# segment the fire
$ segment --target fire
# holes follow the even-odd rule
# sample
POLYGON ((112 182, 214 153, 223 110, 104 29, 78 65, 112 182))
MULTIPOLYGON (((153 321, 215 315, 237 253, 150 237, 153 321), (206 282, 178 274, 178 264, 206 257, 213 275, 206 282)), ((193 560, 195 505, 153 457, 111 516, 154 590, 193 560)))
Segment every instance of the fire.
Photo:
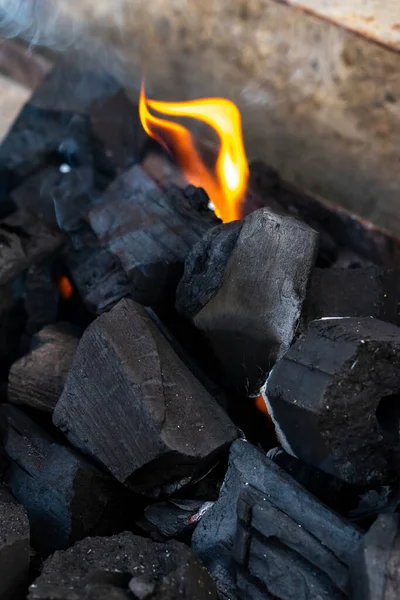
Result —
POLYGON ((262 395, 259 395, 254 399, 256 408, 260 411, 269 416, 269 413, 262 395))
POLYGON ((187 180, 194 185, 204 187, 219 217, 226 223, 240 218, 240 205, 247 185, 248 175, 248 166, 243 143, 240 111, 231 101, 221 98, 207 98, 175 103, 163 102, 146 99, 144 85, 142 84, 139 106, 139 113, 142 125, 149 136, 155 139, 174 155, 187 180), (152 115, 149 109, 173 117, 189 117, 198 119, 212 127, 219 137, 220 147, 214 171, 209 170, 197 151, 191 133, 180 124, 152 115))
POLYGON ((60 277, 59 275, 57 282, 57 286, 61 296, 65 299, 67 300, 71 298, 73 294, 73 289, 72 285, 70 281, 66 275, 61 275, 60 277))

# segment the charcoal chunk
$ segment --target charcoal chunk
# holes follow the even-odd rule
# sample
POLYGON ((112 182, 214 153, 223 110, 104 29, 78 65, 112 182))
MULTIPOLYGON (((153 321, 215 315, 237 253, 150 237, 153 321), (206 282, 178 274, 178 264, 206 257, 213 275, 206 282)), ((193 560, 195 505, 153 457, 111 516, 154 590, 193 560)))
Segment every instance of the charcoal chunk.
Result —
POLYGON ((365 536, 362 545, 353 562, 352 571, 353 596, 354 600, 397 600, 400 587, 400 531, 398 514, 381 514, 365 536))
POLYGON ((226 589, 237 580, 241 591, 240 598, 247 598, 276 597, 284 599, 296 598, 341 598, 348 593, 349 585, 348 567, 361 542, 361 531, 347 522, 320 502, 279 467, 250 444, 244 441, 236 441, 231 447, 228 470, 218 501, 204 515, 193 534, 192 545, 215 578, 219 588, 226 589), (281 564, 293 565, 293 574, 283 577, 281 564), (316 595, 316 590, 326 590, 322 596, 316 595), (300 589, 298 583, 303 575, 303 582, 300 589), (287 587, 290 580, 293 587, 287 587))
POLYGON ((305 336, 297 341, 283 358, 274 368, 267 382, 265 397, 281 443, 285 450, 323 470, 351 484, 372 486, 387 484, 397 479, 400 463, 399 426, 400 404, 400 330, 393 325, 371 318, 330 318, 312 322, 305 336))
POLYGON ((30 557, 30 548, 29 543, 30 537, 29 524, 25 509, 19 504, 4 487, 0 487, 0 600, 21 600, 26 597, 26 593, 28 585, 28 581, 30 557))
POLYGON ((53 413, 53 423, 63 430, 73 445, 95 457, 121 482, 144 493, 158 495, 161 489, 172 491, 198 474, 237 437, 237 431, 225 413, 185 366, 143 308, 125 298, 108 313, 104 314, 91 324, 82 337, 63 391, 53 413))
POLYGON ((9 373, 8 392, 8 401, 14 404, 25 405, 51 414, 63 390, 67 375, 79 343, 79 331, 68 323, 60 323, 45 327, 33 337, 30 350, 27 354, 16 361, 12 366, 9 373))
POLYGON ((24 294, 24 306, 27 316, 26 332, 31 335, 48 325, 56 323, 58 316, 60 296, 53 273, 53 266, 50 262, 38 265, 32 265, 28 270, 25 277, 24 294))
POLYGON ((45 562, 42 573, 30 588, 28 600, 86 600, 89 598, 128 599, 133 597, 142 600, 148 598, 152 600, 218 600, 215 585, 204 567, 191 550, 179 542, 171 541, 161 544, 126 532, 115 536, 102 538, 98 537, 87 538, 68 550, 57 552, 45 562))
POLYGON ((48 434, 17 408, 3 404, 0 408, 4 461, 1 475, 4 482, 12 491, 14 495, 26 508, 29 519, 33 546, 45 552, 66 547, 99 528, 110 504, 115 504, 119 491, 113 481, 81 456, 69 448, 57 442, 48 434))
POLYGON ((182 315, 192 319, 194 325, 204 333, 212 347, 218 360, 224 383, 232 389, 257 394, 267 372, 289 347, 295 333, 317 249, 318 234, 304 223, 291 217, 280 216, 267 209, 260 209, 247 216, 241 225, 224 224, 214 233, 209 233, 203 242, 195 246, 186 261, 184 276, 179 285, 176 304, 178 310, 182 315))

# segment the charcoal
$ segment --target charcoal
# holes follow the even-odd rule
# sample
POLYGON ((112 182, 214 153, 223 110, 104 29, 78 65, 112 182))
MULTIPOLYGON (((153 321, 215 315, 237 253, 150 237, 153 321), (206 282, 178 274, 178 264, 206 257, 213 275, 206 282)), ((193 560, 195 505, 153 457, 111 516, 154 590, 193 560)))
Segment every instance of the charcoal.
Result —
POLYGON ((0 489, 0 600, 21 600, 26 597, 26 593, 28 586, 28 581, 30 558, 30 536, 28 519, 24 508, 19 504, 15 500, 7 490, 1 486, 0 489))
POLYGON ((204 332, 218 359, 224 384, 235 390, 257 394, 267 372, 288 348, 293 339, 315 258, 317 245, 317 234, 305 224, 293 218, 280 216, 267 209, 260 209, 247 216, 243 223, 223 225, 215 232, 209 232, 203 241, 195 246, 185 262, 185 274, 178 287, 176 306, 182 315, 192 319, 195 326, 204 332))
POLYGON ((93 106, 91 112, 91 120, 93 133, 101 142, 106 151, 108 156, 117 169, 126 170, 139 160, 141 150, 147 137, 139 119, 138 106, 132 103, 127 96, 124 90, 120 89, 114 94, 98 101, 93 106))
POLYGON ((0 413, 4 458, 1 475, 3 481, 11 490, 13 494, 26 508, 30 522, 32 545, 43 552, 49 552, 65 547, 102 527, 102 521, 106 518, 108 506, 116 506, 119 490, 111 479, 81 456, 63 444, 59 443, 21 411, 15 407, 8 405, 1 405, 0 413))
POLYGON ((303 309, 302 320, 301 318, 303 331, 310 321, 324 317, 372 317, 395 324, 400 322, 399 314, 400 300, 400 271, 396 269, 385 269, 376 267, 343 269, 338 268, 324 269, 315 269, 311 278, 309 291, 303 309))
POLYGON ((199 516, 213 503, 206 503, 202 500, 175 500, 171 500, 150 505, 145 510, 144 516, 145 520, 140 522, 140 526, 156 541, 162 541, 169 538, 173 538, 187 542, 197 523, 199 516))
POLYGON ((60 324, 46 326, 33 337, 30 350, 26 355, 16 361, 12 366, 9 373, 8 392, 8 401, 14 404, 25 405, 51 414, 61 394, 79 342, 79 330, 68 323, 58 323, 60 324))
POLYGON ((262 593, 287 600, 291 598, 346 597, 349 583, 348 567, 361 542, 362 535, 360 530, 347 522, 320 502, 272 461, 246 441, 236 441, 231 447, 228 471, 218 500, 199 522, 192 538, 192 545, 220 586, 226 589, 230 582, 238 581, 244 598, 260 598, 262 593), (289 572, 288 564, 293 564, 293 573, 286 577, 280 574, 280 561, 289 572), (319 590, 322 595, 317 596, 315 590, 319 590), (303 583, 298 585, 302 575, 303 583), (289 586, 288 581, 292 582, 293 588, 289 586), (268 561, 262 557, 267 554, 268 561))
POLYGON ((130 283, 123 269, 119 259, 101 245, 90 230, 83 228, 72 234, 71 239, 75 247, 68 248, 63 257, 73 283, 86 307, 89 312, 97 315, 109 309, 124 297, 130 296, 131 288, 130 283))
MULTIPOLYGON (((17 280, 8 283, 0 287, 0 364, 2 368, 7 368, 13 360, 17 358, 19 351, 19 345, 21 337, 25 331, 26 321, 26 316, 20 293, 23 285, 19 277, 17 280)), ((0 369, 0 378, 2 377, 1 368, 0 369)))
POLYGON ((373 318, 328 318, 311 322, 306 335, 297 342, 274 368, 268 380, 265 395, 270 415, 274 421, 279 439, 285 450, 307 462, 351 484, 371 487, 388 484, 397 479, 400 463, 399 447, 400 381, 400 330, 393 325, 373 318))
POLYGON ((51 257, 55 256, 60 249, 64 240, 61 233, 48 227, 42 222, 36 220, 28 213, 19 211, 0 222, 0 285, 4 285, 20 275, 30 266, 51 257))
POLYGON ((184 545, 176 541, 171 541, 161 544, 126 532, 112 537, 89 537, 67 550, 57 552, 45 562, 40 576, 29 589, 28 600, 85 600, 89 598, 120 599, 136 598, 140 600, 174 600, 178 598, 184 600, 218 600, 215 585, 207 571, 192 551, 184 545))
POLYGON ((170 186, 167 191, 162 191, 144 172, 139 166, 134 166, 116 179, 109 187, 101 199, 99 204, 91 209, 88 216, 91 227, 103 245, 120 260, 121 264, 131 283, 131 295, 134 300, 148 306, 173 304, 177 284, 182 273, 183 262, 190 250, 206 231, 219 222, 213 212, 208 209, 208 198, 203 190, 190 186, 182 190, 175 186, 170 186))
POLYGON ((189 482, 211 463, 218 453, 225 449, 237 436, 237 431, 225 413, 185 366, 142 307, 124 298, 109 312, 100 316, 91 324, 82 337, 63 391, 53 413, 53 423, 62 429, 74 446, 96 458, 121 482, 142 493, 156 496, 162 491, 171 493, 185 483, 189 482))
POLYGON ((30 335, 37 332, 45 326, 56 323, 58 317, 60 296, 53 274, 53 266, 50 262, 38 265, 32 265, 28 270, 25 277, 24 296, 24 305, 27 318, 26 332, 30 335))
POLYGON ((352 568, 353 600, 397 600, 400 587, 400 531, 398 514, 381 514, 365 536, 361 548, 354 558, 352 568))

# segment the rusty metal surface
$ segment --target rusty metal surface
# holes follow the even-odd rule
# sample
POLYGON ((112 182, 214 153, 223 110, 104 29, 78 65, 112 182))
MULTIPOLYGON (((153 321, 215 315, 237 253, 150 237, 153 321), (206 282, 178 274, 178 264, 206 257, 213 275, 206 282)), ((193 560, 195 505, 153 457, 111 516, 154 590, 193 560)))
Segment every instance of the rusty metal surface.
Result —
POLYGON ((284 3, 303 9, 374 40, 395 49, 400 51, 400 0, 283 0, 284 3))

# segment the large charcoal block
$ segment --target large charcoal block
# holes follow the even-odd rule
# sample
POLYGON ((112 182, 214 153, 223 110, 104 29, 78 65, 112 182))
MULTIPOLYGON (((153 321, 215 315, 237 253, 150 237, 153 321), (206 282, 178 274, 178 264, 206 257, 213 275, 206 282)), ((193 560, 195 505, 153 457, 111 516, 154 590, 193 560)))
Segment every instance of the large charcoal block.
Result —
POLYGON ((162 489, 172 489, 189 481, 212 461, 214 456, 236 438, 237 431, 225 413, 185 366, 141 306, 124 299, 108 313, 102 315, 87 329, 82 337, 62 394, 54 410, 53 422, 65 432, 72 444, 95 457, 121 482, 147 493, 157 494, 162 489))
POLYGON ((115 536, 87 538, 68 550, 57 552, 45 562, 42 573, 30 588, 28 600, 75 600, 102 599, 106 600, 131 598, 155 600, 217 600, 217 594, 215 585, 207 571, 192 551, 183 544, 172 540, 162 544, 126 532, 115 536))
POLYGON ((398 514, 381 514, 364 537, 362 546, 354 558, 352 568, 353 600, 395 600, 399 597, 400 581, 400 531, 398 514))
POLYGON ((27 511, 31 528, 32 542, 34 546, 46 552, 65 547, 102 526, 108 507, 116 504, 120 493, 117 485, 107 476, 81 456, 66 446, 57 442, 48 434, 17 408, 7 405, 1 405, 0 413, 4 460, 2 467, 2 480, 12 491, 15 497, 23 504, 27 511))
POLYGON ((177 291, 177 309, 183 315, 191 318, 194 324, 207 336, 219 361, 226 385, 257 393, 266 373, 288 348, 295 334, 317 249, 318 234, 304 223, 291 217, 278 215, 267 209, 260 209, 247 216, 242 224, 226 224, 207 234, 203 240, 194 247, 185 264, 185 273, 177 291))
POLYGON ((18 359, 12 366, 9 373, 8 388, 8 401, 14 404, 26 405, 47 412, 52 412, 63 390, 66 378, 79 342, 79 331, 68 323, 61 323, 45 327, 33 337, 30 350, 26 355, 18 359))
POLYGON ((306 328, 308 322, 324 317, 372 317, 395 324, 399 324, 400 296, 400 270, 375 267, 365 268, 345 268, 315 269, 311 277, 309 290, 304 304, 301 322, 302 329, 306 328))
POLYGON ((267 383, 265 397, 283 447, 289 452, 347 482, 360 485, 369 485, 389 483, 397 477, 400 464, 399 430, 398 421, 400 398, 400 330, 393 325, 371 318, 356 319, 350 318, 328 319, 312 322, 303 338, 299 339, 272 371, 267 383))
POLYGON ((208 198, 203 190, 190 186, 184 190, 172 186, 163 191, 148 177, 141 167, 136 165, 118 177, 108 188, 97 205, 90 210, 88 218, 91 226, 101 242, 113 255, 117 256, 131 282, 131 292, 133 299, 143 304, 153 306, 173 301, 177 284, 182 273, 182 265, 189 251, 205 232, 219 222, 213 212, 208 209, 208 198))
POLYGON ((30 535, 28 518, 25 510, 11 495, 5 488, 0 487, 0 600, 21 600, 26 597, 26 592, 28 585, 28 581, 30 557, 30 535))
POLYGON ((319 501, 286 473, 249 443, 237 440, 231 447, 228 471, 218 500, 203 517, 193 535, 193 547, 208 567, 216 579, 219 587, 229 588, 229 584, 237 580, 242 593, 241 598, 262 598, 262 593, 287 600, 298 594, 297 598, 318 598, 312 590, 321 589, 333 591, 336 599, 347 593, 349 577, 347 568, 361 542, 361 532, 319 501), (282 563, 287 568, 292 564, 293 572, 289 578, 278 574, 282 563), (301 572, 304 576, 301 590, 295 582, 301 580, 301 572), (287 586, 287 580, 291 578, 294 589, 287 586), (267 563, 263 563, 265 553, 269 556, 267 563))

